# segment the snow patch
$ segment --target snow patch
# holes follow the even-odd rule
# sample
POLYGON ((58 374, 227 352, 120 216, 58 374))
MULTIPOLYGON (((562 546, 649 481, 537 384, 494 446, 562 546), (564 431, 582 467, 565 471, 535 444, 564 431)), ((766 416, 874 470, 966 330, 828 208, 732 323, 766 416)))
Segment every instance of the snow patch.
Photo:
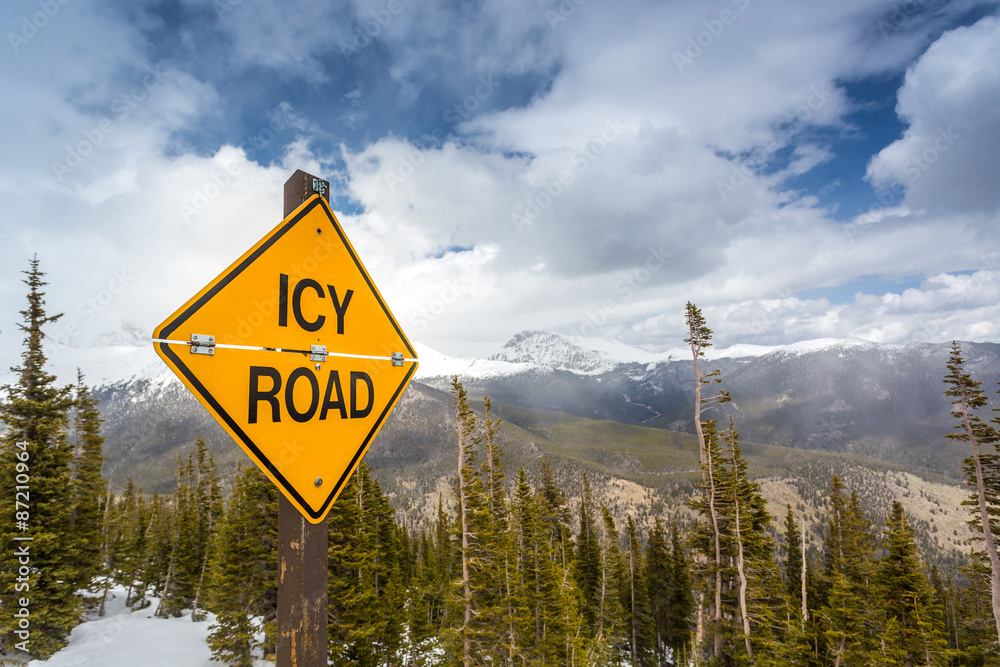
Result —
MULTIPOLYGON (((159 598, 148 598, 153 604, 143 609, 133 612, 123 604, 127 592, 122 586, 110 589, 104 618, 92 613, 71 632, 68 645, 46 660, 34 660, 28 663, 29 667, 133 667, 138 664, 147 667, 217 667, 221 663, 211 661, 211 652, 206 642, 210 626, 216 619, 210 612, 203 621, 192 622, 189 610, 177 618, 156 618, 155 613, 159 603, 159 598)), ((254 667, 264 667, 273 663, 257 660, 254 667)))

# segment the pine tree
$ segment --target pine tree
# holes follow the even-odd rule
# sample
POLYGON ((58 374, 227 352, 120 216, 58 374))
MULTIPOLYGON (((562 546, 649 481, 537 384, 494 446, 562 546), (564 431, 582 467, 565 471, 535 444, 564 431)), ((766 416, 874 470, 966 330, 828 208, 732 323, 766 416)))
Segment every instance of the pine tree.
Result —
POLYGON ((515 653, 518 664, 576 664, 586 653, 586 646, 581 636, 583 625, 578 606, 578 591, 568 569, 563 567, 553 540, 550 502, 541 491, 533 494, 522 467, 516 481, 511 508, 512 537, 516 547, 517 579, 514 586, 516 599, 524 600, 522 610, 512 610, 510 618, 516 635, 523 639, 515 653))
POLYGON ((126 605, 133 608, 145 606, 144 596, 146 589, 142 581, 142 572, 145 566, 145 560, 148 514, 145 509, 145 505, 141 490, 136 488, 130 476, 126 483, 126 489, 116 504, 114 511, 115 517, 114 521, 118 534, 117 564, 115 570, 115 579, 118 583, 127 587, 126 605))
POLYGON ((629 651, 633 665, 647 665, 653 663, 655 642, 646 575, 646 565, 643 558, 643 551, 635 524, 631 515, 626 518, 625 540, 626 546, 627 577, 624 583, 627 593, 628 641, 629 651))
POLYGON ((240 667, 252 667, 253 651, 257 646, 256 629, 253 618, 258 602, 258 595, 265 583, 258 578, 263 570, 258 566, 265 556, 258 532, 258 508, 250 490, 252 474, 259 473, 255 468, 244 468, 236 478, 227 512, 222 516, 218 539, 212 560, 213 575, 210 590, 211 603, 217 618, 209 628, 207 642, 212 651, 213 659, 240 667))
POLYGON ((74 588, 93 590, 97 583, 96 579, 102 570, 101 558, 105 491, 105 481, 102 476, 104 458, 102 452, 103 438, 100 433, 101 420, 97 406, 98 402, 84 382, 82 373, 78 372, 74 408, 73 433, 72 506, 70 517, 70 530, 74 539, 75 575, 71 580, 74 588))
POLYGON ((513 572, 506 573, 506 579, 511 590, 511 597, 520 604, 509 610, 510 633, 522 640, 511 647, 511 651, 517 664, 531 664, 540 659, 537 642, 541 634, 540 586, 536 576, 539 564, 534 548, 539 532, 538 519, 534 511, 534 496, 523 467, 520 467, 516 478, 511 504, 511 529, 514 545, 513 572))
POLYGON ((70 517, 73 505, 71 481, 72 449, 66 437, 68 413, 73 403, 71 388, 55 386, 56 378, 44 370, 46 359, 43 349, 43 326, 58 320, 61 315, 48 316, 45 311, 43 274, 35 257, 23 282, 28 286, 28 306, 21 313, 24 323, 18 325, 25 335, 20 366, 11 369, 17 378, 14 384, 6 386, 7 402, 0 407, 0 417, 5 427, 0 444, 0 482, 8 495, 6 509, 0 513, 0 539, 7 553, 18 557, 0 559, 0 640, 4 647, 25 650, 40 658, 46 658, 65 644, 70 631, 79 620, 80 600, 76 595, 75 584, 80 577, 76 547, 70 528, 70 517), (21 598, 29 599, 30 630, 22 629, 16 616, 21 598), (21 576, 18 570, 21 557, 29 562, 31 573, 21 576))
POLYGON ((663 631, 664 644, 670 649, 673 665, 681 664, 682 656, 687 655, 691 641, 692 619, 696 605, 691 584, 690 565, 682 544, 679 530, 675 521, 671 526, 670 577, 670 585, 667 596, 667 604, 669 611, 663 631))
POLYGON ((238 470, 226 511, 213 510, 217 530, 210 559, 211 576, 205 578, 206 603, 216 614, 215 622, 209 626, 208 643, 213 652, 213 659, 236 665, 250 665, 255 652, 260 651, 266 656, 274 652, 275 633, 272 627, 276 606, 277 551, 277 489, 255 466, 238 470))
POLYGON ((100 575, 102 579, 100 601, 97 605, 97 612, 99 617, 103 617, 106 610, 106 602, 113 578, 114 570, 117 563, 117 554, 118 538, 116 525, 113 520, 115 516, 113 511, 115 504, 115 498, 108 484, 104 497, 101 536, 101 549, 100 558, 101 568, 100 575))
POLYGON ((477 629, 480 659, 502 664, 510 659, 512 639, 509 629, 511 618, 510 608, 505 598, 509 568, 512 558, 512 545, 506 496, 503 452, 497 440, 500 422, 493 417, 491 399, 484 396, 483 403, 484 407, 477 440, 483 447, 484 459, 479 471, 484 497, 484 506, 478 514, 479 521, 474 525, 479 544, 477 568, 477 629))
POLYGON ((990 589, 990 568, 982 552, 971 549, 968 558, 967 564, 959 568, 960 581, 955 585, 949 587, 949 615, 952 621, 954 635, 952 645, 960 657, 955 662, 962 665, 988 665, 995 667, 1000 664, 1000 656, 997 651, 995 635, 996 629, 992 611, 990 589))
POLYGON ((361 464, 356 474, 360 476, 363 512, 363 524, 369 528, 370 573, 369 580, 375 599, 375 615, 370 620, 373 630, 373 655, 379 664, 392 664, 401 647, 401 637, 403 633, 405 592, 402 582, 402 570, 400 560, 399 528, 395 522, 393 509, 376 479, 371 476, 369 468, 361 464))
POLYGON ((576 557, 574 561, 574 575, 582 597, 581 611, 589 633, 593 638, 596 627, 596 612, 600 588, 600 540, 594 517, 595 508, 593 504, 592 491, 586 473, 583 474, 583 489, 579 507, 579 531, 576 537, 576 557))
POLYGON ((706 349, 711 346, 712 333, 700 309, 688 301, 685 310, 685 321, 688 328, 688 337, 683 340, 689 344, 692 352, 695 379, 694 424, 699 444, 699 459, 705 498, 700 510, 704 515, 711 533, 712 546, 702 553, 710 554, 713 562, 708 568, 712 581, 711 587, 713 639, 712 655, 717 654, 722 650, 723 626, 722 595, 723 591, 722 530, 717 504, 720 499, 716 476, 718 463, 715 459, 716 435, 714 420, 702 421, 703 408, 712 404, 729 402, 731 398, 729 392, 721 391, 710 397, 703 396, 703 386, 721 382, 719 369, 708 372, 702 371, 700 365, 706 349))
POLYGON ((714 419, 703 422, 705 444, 702 468, 703 495, 692 500, 690 506, 704 517, 704 522, 696 523, 690 535, 692 546, 703 556, 697 563, 697 571, 701 580, 702 600, 710 600, 709 610, 711 617, 706 629, 706 637, 711 639, 711 646, 701 647, 708 658, 721 656, 733 631, 730 624, 732 618, 725 613, 727 601, 723 598, 732 589, 724 583, 732 578, 733 562, 729 557, 729 543, 728 526, 723 524, 723 518, 731 515, 730 505, 732 496, 726 492, 724 485, 726 478, 725 461, 719 445, 719 437, 714 419))
POLYGON ((183 457, 178 457, 177 482, 173 503, 175 509, 172 536, 172 548, 160 603, 156 613, 159 617, 178 616, 191 603, 195 586, 195 580, 201 564, 198 554, 198 524, 197 503, 192 489, 194 477, 193 460, 190 456, 185 464, 183 457))
MULTIPOLYGON (((874 576, 876 590, 894 634, 900 638, 899 648, 905 654, 904 664, 947 665, 950 658, 944 634, 944 621, 941 608, 935 603, 934 593, 923 572, 913 534, 900 503, 895 500, 886 522, 882 544, 884 555, 879 559, 874 576)), ((886 623, 886 631, 891 627, 886 623)))
POLYGON ((946 434, 948 438, 969 443, 971 450, 971 474, 966 477, 975 491, 975 507, 977 511, 978 529, 982 535, 991 570, 990 585, 993 614, 996 626, 998 640, 1000 640, 1000 559, 994 537, 993 525, 990 518, 991 509, 986 490, 989 482, 984 475, 984 455, 980 448, 986 445, 996 445, 1000 440, 1000 434, 994 427, 987 424, 976 414, 979 409, 986 406, 988 401, 981 388, 981 383, 972 379, 971 374, 965 372, 961 349, 957 342, 953 342, 944 382, 951 387, 943 393, 953 398, 951 414, 959 420, 954 433, 946 434))
POLYGON ((364 509, 365 498, 360 486, 368 478, 360 466, 346 484, 328 514, 328 598, 330 606, 328 629, 330 641, 330 657, 335 664, 353 665, 360 664, 371 644, 373 629, 370 622, 376 601, 372 572, 371 533, 369 527, 365 526, 364 509))
POLYGON ((162 590, 169 564, 173 543, 173 512, 167 501, 155 490, 146 505, 145 530, 141 544, 140 561, 136 573, 143 594, 152 590, 156 595, 162 590))
POLYGON ((786 551, 785 564, 785 574, 786 590, 793 612, 799 612, 803 625, 806 619, 801 613, 803 606, 803 580, 802 575, 804 562, 800 542, 803 536, 799 529, 790 504, 786 504, 785 535, 785 547, 786 551))
POLYGON ((623 604, 626 574, 626 568, 620 545, 620 538, 613 518, 607 507, 601 504, 602 528, 600 543, 601 551, 601 568, 600 595, 597 609, 596 622, 597 632, 596 639, 599 650, 612 662, 620 660, 626 656, 628 643, 626 637, 626 610, 623 604))
POLYGON ((407 600, 404 573, 407 568, 402 562, 404 547, 392 508, 367 466, 361 463, 331 510, 328 522, 330 533, 328 558, 330 614, 330 656, 337 665, 393 665, 404 652, 403 630, 407 615, 407 600))
POLYGON ((209 587, 211 574, 209 567, 211 552, 215 545, 219 524, 223 510, 223 505, 220 479, 213 455, 208 453, 206 441, 200 435, 195 441, 196 455, 196 478, 195 497, 197 505, 198 523, 198 557, 200 565, 197 582, 194 588, 192 604, 192 620, 203 620, 204 616, 199 610, 203 587, 209 587))
POLYGON ((832 480, 829 508, 830 518, 824 543, 826 602, 818 613, 822 621, 822 635, 836 663, 843 665, 865 665, 865 656, 876 650, 877 639, 866 621, 872 618, 875 610, 870 588, 874 550, 871 522, 864 516, 856 495, 852 493, 850 499, 845 498, 843 484, 836 475, 832 480))
POLYGON ((476 640, 474 587, 472 580, 481 547, 475 528, 483 523, 485 508, 485 496, 477 468, 476 434, 477 422, 466 392, 456 375, 452 380, 452 388, 455 410, 455 431, 458 441, 457 474, 455 494, 458 501, 457 536, 461 567, 461 586, 459 606, 462 620, 454 640, 462 657, 463 667, 470 667, 473 660, 474 644, 476 640))
POLYGON ((668 596, 672 585, 672 575, 670 549, 661 519, 657 517, 647 539, 644 561, 645 565, 644 580, 649 601, 650 615, 654 645, 653 652, 655 661, 661 664, 667 660, 667 646, 665 642, 665 630, 668 624, 671 610, 668 596))
POLYGON ((423 664, 423 656, 430 651, 438 629, 436 624, 438 611, 434 598, 437 576, 436 550, 427 529, 421 529, 418 535, 411 536, 411 543, 414 549, 413 560, 413 571, 408 589, 407 610, 407 623, 409 631, 409 643, 408 660, 411 665, 423 664))

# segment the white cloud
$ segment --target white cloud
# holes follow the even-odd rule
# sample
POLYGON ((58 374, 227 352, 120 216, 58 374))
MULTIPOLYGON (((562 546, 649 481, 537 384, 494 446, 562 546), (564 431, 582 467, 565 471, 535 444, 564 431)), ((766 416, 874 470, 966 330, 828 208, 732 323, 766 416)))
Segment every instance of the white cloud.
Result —
MULTIPOLYGON (((429 146, 395 136, 377 137, 358 150, 343 149, 344 173, 328 174, 336 191, 359 207, 339 217, 404 329, 423 340, 497 341, 525 327, 617 336, 628 342, 674 347, 682 334, 684 301, 704 306, 721 342, 785 342, 822 336, 858 336, 892 343, 925 336, 931 321, 941 337, 995 336, 996 268, 979 253, 998 246, 995 187, 973 180, 976 173, 996 174, 998 93, 996 19, 946 34, 914 65, 899 96, 899 110, 910 130, 872 162, 870 177, 880 183, 901 177, 906 161, 933 144, 938 125, 954 120, 961 136, 908 190, 905 201, 840 224, 810 198, 784 189, 784 181, 831 159, 832 147, 811 140, 817 127, 846 132, 851 103, 836 81, 912 61, 932 26, 879 33, 877 21, 896 6, 889 2, 819 3, 807 11, 740 0, 676 7, 641 2, 627 7, 586 2, 553 20, 560 3, 525 3, 518 11, 489 6, 481 16, 467 16, 442 2, 424 10, 405 1, 377 31, 393 80, 411 89, 404 103, 425 85, 447 85, 478 107, 498 94, 513 100, 516 75, 555 73, 550 86, 521 106, 471 118, 456 134, 429 146), (891 283, 931 275, 918 288, 832 301, 795 296, 804 290, 848 284, 866 275, 891 283), (789 158, 774 172, 761 169, 780 153, 789 158)), ((315 118, 292 117, 299 135, 278 163, 266 168, 232 145, 201 152, 176 143, 178 133, 217 111, 220 100, 213 86, 169 65, 121 119, 111 106, 142 83, 148 57, 136 28, 81 9, 78 19, 106 49, 88 49, 80 31, 55 24, 24 47, 24 71, 0 67, 9 100, 0 111, 4 152, 18 157, 0 166, 0 199, 10 220, 23 221, 0 238, 0 264, 21 269, 36 250, 50 279, 50 306, 80 327, 72 342, 85 345, 123 320, 151 328, 222 270, 280 219, 281 185, 295 167, 325 173, 333 162, 309 142, 322 124, 315 118), (115 126, 61 182, 51 168, 106 119, 115 126)), ((348 8, 299 3, 287 8, 245 1, 218 19, 232 40, 236 67, 260 67, 318 88, 329 84, 327 64, 355 28, 390 7, 375 0, 348 8)), ((24 291, 8 276, 0 286, 4 348, 14 355, 13 325, 24 291)), ((341 53, 337 67, 356 64, 356 56, 341 53)))
POLYGON ((905 203, 914 209, 996 212, 1000 206, 1000 191, 996 186, 1000 165, 1000 20, 990 15, 971 27, 957 29, 943 35, 909 70, 898 96, 897 113, 909 125, 904 136, 881 151, 869 164, 867 178, 880 188, 905 188, 905 203))

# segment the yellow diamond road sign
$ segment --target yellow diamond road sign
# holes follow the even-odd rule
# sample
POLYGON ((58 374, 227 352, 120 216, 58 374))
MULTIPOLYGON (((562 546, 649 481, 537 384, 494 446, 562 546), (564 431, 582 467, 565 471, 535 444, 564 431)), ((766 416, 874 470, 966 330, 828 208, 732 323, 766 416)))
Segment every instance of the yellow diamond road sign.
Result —
POLYGON ((322 521, 416 371, 417 361, 415 352, 378 291, 325 200, 315 194, 153 331, 155 350, 212 415, 311 523, 322 521))

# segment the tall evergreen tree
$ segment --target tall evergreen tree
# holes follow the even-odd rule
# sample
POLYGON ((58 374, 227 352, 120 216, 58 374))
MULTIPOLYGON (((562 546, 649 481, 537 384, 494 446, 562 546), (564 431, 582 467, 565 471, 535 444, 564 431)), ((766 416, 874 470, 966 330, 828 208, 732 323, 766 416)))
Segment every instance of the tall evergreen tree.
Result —
POLYGON ((369 621, 375 606, 375 595, 370 574, 371 554, 369 549, 370 533, 364 525, 364 500, 359 488, 361 465, 359 469, 346 483, 328 515, 328 598, 330 607, 328 629, 330 641, 330 657, 335 664, 361 664, 361 656, 370 644, 372 634, 369 621))
POLYGON ((145 567, 146 542, 148 535, 148 515, 141 489, 135 487, 133 480, 129 477, 126 483, 126 489, 117 502, 114 510, 115 518, 114 522, 118 533, 118 555, 115 576, 116 581, 127 588, 126 605, 133 608, 144 606, 146 588, 142 581, 142 573, 145 567))
POLYGON ((965 370, 961 349, 957 342, 953 342, 944 382, 950 387, 943 393, 953 398, 951 414, 958 420, 955 432, 945 436, 951 439, 969 443, 971 450, 969 483, 975 490, 974 505, 983 542, 990 565, 990 582, 992 609, 997 631, 997 639, 1000 640, 1000 559, 994 534, 994 527, 990 517, 992 508, 986 493, 989 482, 984 474, 984 459, 989 456, 981 451, 986 444, 996 446, 1000 439, 1000 433, 992 426, 986 423, 978 416, 977 411, 987 405, 988 401, 981 387, 981 383, 973 379, 965 370))
POLYGON ((547 498, 541 489, 533 495, 522 467, 518 474, 511 508, 513 540, 516 544, 518 588, 524 602, 523 612, 512 616, 523 642, 517 654, 518 664, 576 664, 586 653, 585 641, 582 637, 583 625, 578 606, 578 591, 568 569, 563 566, 553 537, 551 515, 551 498, 547 498))
POLYGON ((101 421, 97 406, 98 402, 84 382, 83 375, 78 371, 73 416, 73 464, 71 476, 72 506, 70 517, 70 530, 74 540, 75 575, 71 581, 76 589, 92 589, 96 584, 96 579, 103 569, 101 561, 103 517, 104 513, 105 483, 102 474, 104 460, 102 449, 104 439, 100 432, 101 421))
POLYGON ((8 500, 0 516, 0 539, 6 552, 17 556, 0 559, 0 641, 5 647, 25 650, 40 658, 46 658, 65 644, 70 631, 79 620, 80 602, 74 591, 80 575, 77 547, 70 528, 73 499, 71 479, 72 450, 67 438, 68 413, 73 403, 70 387, 58 387, 54 376, 45 371, 46 358, 43 349, 44 326, 58 320, 62 315, 46 315, 43 287, 47 284, 35 257, 23 281, 28 289, 28 305, 21 313, 24 322, 17 325, 25 335, 20 366, 11 368, 17 380, 4 388, 8 399, 0 408, 0 419, 5 427, 0 438, 0 482, 8 500), (23 629, 16 616, 21 598, 29 600, 30 629, 23 629), (29 575, 19 575, 19 561, 22 557, 30 567, 29 575))
POLYGON ((653 653, 655 661, 661 664, 667 660, 667 645, 665 639, 665 632, 671 612, 669 594, 672 584, 672 576, 670 547, 661 519, 657 517, 647 539, 646 546, 644 579, 649 600, 650 616, 654 646, 653 653))
POLYGON ((626 519, 625 540, 626 550, 627 576, 625 581, 626 601, 626 612, 628 619, 628 631, 627 636, 630 656, 633 666, 653 664, 655 643, 647 580, 645 575, 646 567, 643 557, 643 550, 633 518, 629 514, 626 519))
POLYGON ((169 567, 173 544, 173 525, 174 517, 173 508, 163 496, 155 491, 147 504, 147 520, 145 524, 145 531, 141 554, 141 565, 138 569, 139 582, 144 593, 150 590, 159 593, 163 588, 169 567))
POLYGON ((715 420, 706 420, 703 424, 705 443, 702 467, 703 495, 693 499, 690 504, 705 520, 695 525, 690 535, 691 544, 703 557, 697 562, 703 606, 707 600, 710 617, 705 634, 711 641, 711 646, 699 647, 708 659, 722 655, 732 630, 729 626, 732 617, 728 617, 725 612, 725 595, 730 589, 724 583, 732 577, 732 560, 727 557, 728 526, 723 525, 723 519, 731 514, 728 504, 732 501, 731 495, 725 492, 725 462, 721 452, 715 420))
MULTIPOLYGON (((792 608, 792 613, 797 611, 800 615, 803 607, 803 570, 804 562, 800 542, 803 536, 800 531, 790 504, 786 504, 785 533, 785 575, 786 591, 792 608)), ((804 625, 806 618, 802 616, 801 620, 804 625)))
POLYGON ((458 501, 458 515, 456 523, 461 572, 461 584, 459 606, 462 622, 456 627, 457 633, 454 643, 462 657, 463 667, 470 667, 474 658, 477 629, 475 621, 477 601, 473 598, 477 587, 472 583, 482 544, 475 529, 485 522, 486 498, 477 467, 477 420, 464 388, 456 376, 452 380, 453 403, 455 407, 455 431, 458 440, 457 457, 456 497, 458 501))
POLYGON ((913 535, 899 501, 894 501, 885 526, 882 543, 884 555, 879 559, 874 575, 875 587, 887 618, 884 628, 899 638, 899 648, 904 655, 902 663, 914 665, 948 665, 950 657, 944 633, 945 626, 942 610, 934 598, 934 592, 924 574, 913 535))
POLYGON ((196 479, 194 491, 198 518, 198 558, 200 562, 197 583, 194 587, 192 605, 192 620, 204 620, 199 608, 204 588, 210 585, 211 572, 209 568, 211 552, 215 545, 223 508, 220 477, 212 454, 207 451, 207 444, 203 438, 198 436, 195 443, 196 453, 196 479))
POLYGON ((627 653, 628 642, 626 637, 627 620, 622 591, 626 590, 626 565, 621 551, 620 538, 615 522, 608 508, 602 504, 601 509, 602 518, 601 547, 601 579, 600 594, 596 619, 597 634, 596 639, 598 648, 607 659, 613 662, 623 659, 627 653))
POLYGON ((838 665, 864 665, 867 656, 876 650, 878 639, 876 630, 870 622, 876 612, 871 591, 872 565, 874 558, 874 542, 871 523, 864 515, 856 494, 852 493, 849 499, 845 496, 843 483, 835 475, 832 480, 829 504, 829 519, 824 542, 824 575, 827 601, 818 612, 822 620, 822 633, 829 652, 838 665))
POLYGON ((702 553, 710 554, 712 562, 708 569, 713 585, 703 598, 712 600, 713 645, 711 653, 718 654, 722 648, 722 627, 724 622, 722 608, 723 571, 722 552, 722 530, 717 504, 720 499, 717 475, 719 463, 716 459, 716 433, 714 420, 702 421, 703 409, 712 404, 729 402, 731 398, 729 392, 721 391, 711 397, 703 395, 703 386, 721 382, 720 370, 706 371, 701 370, 701 361, 705 355, 705 350, 712 345, 712 333, 700 309, 688 301, 685 310, 685 320, 688 330, 688 337, 683 340, 690 345, 693 360, 695 381, 694 425, 699 445, 699 459, 705 498, 700 507, 711 532, 711 547, 702 553))
POLYGON ((186 458, 178 457, 177 487, 174 496, 174 517, 171 554, 157 614, 179 616, 184 608, 192 608, 192 621, 202 618, 197 609, 208 568, 213 535, 217 529, 217 518, 221 513, 221 496, 220 483, 213 458, 208 455, 204 439, 197 437, 194 451, 186 458))
POLYGON ((480 648, 478 652, 483 659, 488 659, 494 664, 507 662, 511 655, 511 646, 515 641, 510 632, 512 610, 505 598, 510 568, 513 557, 513 546, 509 523, 502 449, 497 440, 500 421, 493 417, 491 399, 484 396, 483 412, 477 439, 482 446, 484 457, 479 473, 485 498, 483 510, 478 513, 479 522, 475 529, 478 534, 479 549, 477 567, 478 590, 477 599, 477 622, 480 648))
POLYGON ((212 651, 213 659, 238 667, 252 667, 254 649, 258 647, 257 630, 253 618, 258 608, 260 591, 264 589, 264 582, 259 578, 263 571, 259 564, 264 560, 263 545, 258 532, 259 509, 250 490, 252 474, 259 473, 255 468, 244 468, 237 476, 230 499, 228 511, 223 517, 215 517, 221 522, 218 540, 212 559, 213 574, 210 595, 212 606, 216 614, 216 620, 209 628, 207 642, 212 651))
POLYGON ((595 511, 591 488, 586 474, 584 474, 582 495, 579 507, 579 531, 576 537, 576 557, 574 561, 574 575, 582 597, 581 611, 589 633, 593 637, 596 627, 596 612, 600 591, 600 560, 601 554, 599 533, 596 526, 594 515, 595 511))
POLYGON ((664 644, 671 650, 672 665, 682 664, 681 659, 687 655, 691 642, 692 619, 696 606, 691 582, 689 561, 683 547, 679 529, 675 521, 671 524, 670 543, 671 547, 670 554, 670 586, 667 596, 667 604, 670 612, 663 629, 664 644))

